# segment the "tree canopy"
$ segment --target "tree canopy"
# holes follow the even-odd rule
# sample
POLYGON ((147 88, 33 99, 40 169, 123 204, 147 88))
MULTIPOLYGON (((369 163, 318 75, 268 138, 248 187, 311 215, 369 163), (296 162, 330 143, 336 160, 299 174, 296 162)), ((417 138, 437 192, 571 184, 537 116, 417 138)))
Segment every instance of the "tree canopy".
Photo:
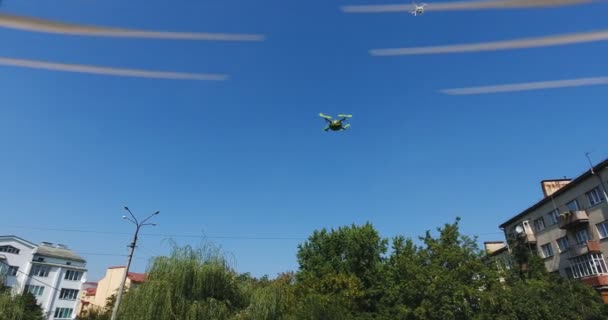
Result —
POLYGON ((156 258, 151 264, 147 281, 126 294, 119 310, 119 319, 138 320, 150 319, 219 320, 327 320, 333 319, 356 320, 445 320, 521 320, 552 319, 585 320, 608 319, 608 312, 598 293, 591 287, 576 281, 549 274, 538 257, 520 252, 517 246, 513 246, 515 267, 500 273, 495 265, 487 262, 484 252, 478 248, 476 240, 460 233, 460 218, 437 229, 436 237, 429 231, 416 240, 399 235, 391 239, 381 237, 371 223, 314 231, 309 238, 298 246, 297 258, 299 265, 298 271, 282 273, 274 279, 253 277, 246 273, 240 274, 231 268, 222 255, 206 246, 201 249, 175 246, 170 256, 156 258))

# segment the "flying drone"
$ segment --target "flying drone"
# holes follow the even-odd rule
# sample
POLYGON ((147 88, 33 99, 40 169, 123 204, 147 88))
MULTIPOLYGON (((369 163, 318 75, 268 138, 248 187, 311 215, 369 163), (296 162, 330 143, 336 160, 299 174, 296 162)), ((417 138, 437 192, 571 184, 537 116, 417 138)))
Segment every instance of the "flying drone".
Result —
POLYGON ((345 130, 351 125, 349 124, 344 124, 343 122, 348 119, 352 117, 352 115, 348 115, 340 114, 337 116, 341 118, 338 120, 332 120, 332 116, 324 115, 322 112, 318 115, 323 118, 328 122, 328 126, 323 130, 326 131, 330 130, 334 131, 338 131, 345 130))
POLYGON ((414 8, 411 12, 411 14, 415 16, 419 15, 423 15, 424 13, 424 6, 428 5, 424 3, 419 5, 413 2, 414 8))

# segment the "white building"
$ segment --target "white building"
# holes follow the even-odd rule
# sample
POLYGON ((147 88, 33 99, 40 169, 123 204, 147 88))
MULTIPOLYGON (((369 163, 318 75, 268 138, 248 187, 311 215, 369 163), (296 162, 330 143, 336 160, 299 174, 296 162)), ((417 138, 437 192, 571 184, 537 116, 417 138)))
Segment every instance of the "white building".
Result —
POLYGON ((0 236, 0 269, 6 273, 5 285, 12 288, 13 292, 17 294, 28 291, 34 295, 42 307, 47 319, 75 319, 81 290, 86 274, 86 261, 63 245, 44 242, 40 245, 36 245, 26 240, 11 235, 9 236, 0 236))

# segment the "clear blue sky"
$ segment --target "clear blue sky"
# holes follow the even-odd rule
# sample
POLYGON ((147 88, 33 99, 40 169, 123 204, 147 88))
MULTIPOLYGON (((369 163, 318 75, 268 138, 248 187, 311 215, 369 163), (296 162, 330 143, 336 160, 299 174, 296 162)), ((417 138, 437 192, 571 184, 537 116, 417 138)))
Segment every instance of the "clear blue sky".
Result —
MULTIPOLYGON (((0 217, 0 234, 15 234, 30 240, 64 243, 89 259, 90 280, 99 280, 107 266, 124 264, 125 257, 95 254, 125 254, 133 227, 121 219, 126 204, 140 217, 160 209, 156 228, 148 228, 144 233, 295 238, 283 240, 210 239, 235 256, 236 269, 261 275, 296 269, 297 244, 317 229, 372 221, 384 236, 404 235, 416 237, 461 215, 464 233, 481 234, 480 241, 503 240, 497 225, 541 198, 540 179, 580 175, 586 168, 585 151, 593 151, 596 162, 608 156, 606 136, 608 89, 602 86, 475 96, 450 96, 439 93, 440 89, 481 85, 601 76, 608 75, 608 42, 524 50, 433 56, 371 57, 368 49, 489 41, 606 29, 606 4, 535 10, 438 12, 415 18, 407 14, 348 14, 340 11, 342 5, 375 3, 360 1, 217 0, 213 1, 105 0, 5 1, 0 11, 77 23, 159 30, 266 34, 266 42, 228 43, 111 39, 61 36, 0 29, 0 56, 144 69, 228 73, 232 78, 224 83, 133 79, 0 67, 0 217), (342 133, 324 132, 318 113, 353 113, 352 130, 342 133), (107 234, 37 230, 30 228, 56 228, 125 233, 107 234)), ((148 256, 169 251, 163 237, 143 235, 132 270, 144 272, 148 256)), ((181 244, 198 244, 195 238, 174 238, 181 244)))

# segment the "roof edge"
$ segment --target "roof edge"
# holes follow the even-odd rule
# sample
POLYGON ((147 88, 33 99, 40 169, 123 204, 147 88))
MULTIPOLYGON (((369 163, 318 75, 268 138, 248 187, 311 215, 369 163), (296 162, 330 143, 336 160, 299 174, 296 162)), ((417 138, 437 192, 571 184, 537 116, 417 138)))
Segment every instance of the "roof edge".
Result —
MULTIPOLYGON (((503 229, 509 224, 541 206, 547 202, 552 198, 561 195, 575 186, 585 179, 593 175, 591 172, 591 167, 583 173, 574 179, 569 183, 558 190, 551 195, 545 197, 523 211, 498 226, 501 229, 503 229)), ((607 158, 592 168, 595 173, 608 167, 608 159, 607 158)), ((550 181, 555 181, 553 180, 547 180, 550 181)))
POLYGON ((13 239, 34 249, 38 247, 37 245, 29 241, 17 236, 13 235, 0 235, 0 239, 5 238, 13 239))

